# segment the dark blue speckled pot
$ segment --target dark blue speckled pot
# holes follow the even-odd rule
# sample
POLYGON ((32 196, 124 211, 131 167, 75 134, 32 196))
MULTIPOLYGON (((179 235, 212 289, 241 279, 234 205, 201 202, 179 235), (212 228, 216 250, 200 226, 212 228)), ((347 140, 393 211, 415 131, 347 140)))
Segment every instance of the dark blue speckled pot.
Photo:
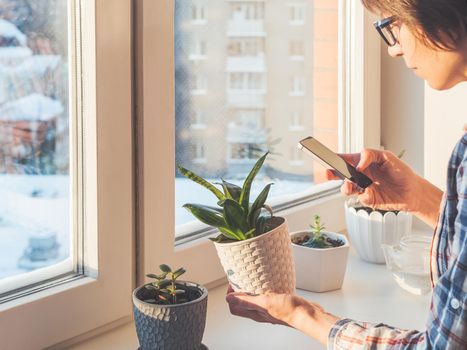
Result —
POLYGON ((208 292, 206 288, 198 284, 184 281, 178 281, 177 284, 183 284, 190 287, 196 287, 199 291, 201 296, 195 300, 185 303, 177 305, 158 305, 144 302, 142 300, 148 291, 143 285, 133 291, 133 310, 137 334, 141 350, 188 350, 203 349, 202 340, 205 327, 207 308, 207 300, 208 292))

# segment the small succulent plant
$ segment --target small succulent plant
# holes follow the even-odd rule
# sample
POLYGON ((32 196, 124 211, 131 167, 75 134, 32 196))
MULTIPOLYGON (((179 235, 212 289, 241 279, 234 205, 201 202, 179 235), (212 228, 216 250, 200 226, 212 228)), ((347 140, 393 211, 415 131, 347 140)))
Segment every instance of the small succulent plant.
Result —
POLYGON ((300 238, 296 238, 292 243, 298 244, 305 247, 322 249, 327 248, 337 247, 342 245, 345 243, 339 239, 335 239, 328 237, 325 233, 321 232, 325 229, 325 226, 321 223, 321 219, 319 215, 315 215, 312 224, 310 224, 311 232, 305 236, 300 238))
POLYGON ((154 298, 145 300, 147 302, 157 304, 179 304, 187 301, 184 295, 185 294, 185 290, 177 288, 177 278, 186 272, 185 268, 180 268, 174 271, 166 264, 163 264, 159 266, 161 273, 157 275, 155 274, 146 274, 147 277, 155 279, 155 281, 146 285, 145 288, 154 291, 154 298))
POLYGON ((259 158, 246 178, 242 187, 236 185, 228 182, 222 179, 222 183, 215 183, 221 186, 222 191, 212 184, 196 174, 180 165, 176 165, 182 175, 206 188, 214 194, 217 198, 217 207, 189 203, 182 206, 200 221, 219 230, 221 234, 215 238, 210 239, 217 242, 242 241, 260 235, 269 230, 268 221, 273 215, 272 209, 265 204, 272 183, 265 186, 253 203, 250 203, 250 193, 252 184, 254 179, 260 170, 269 152, 266 152, 263 156, 259 158))

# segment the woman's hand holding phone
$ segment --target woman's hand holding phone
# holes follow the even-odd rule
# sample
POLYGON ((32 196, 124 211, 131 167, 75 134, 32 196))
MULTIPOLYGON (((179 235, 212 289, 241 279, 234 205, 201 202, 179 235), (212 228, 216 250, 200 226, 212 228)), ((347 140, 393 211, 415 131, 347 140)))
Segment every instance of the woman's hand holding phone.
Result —
MULTIPOLYGON (((420 183, 422 179, 404 162, 391 152, 368 149, 364 149, 361 153, 353 154, 340 154, 346 161, 373 180, 373 184, 362 191, 358 186, 346 179, 341 188, 341 192, 346 195, 350 195, 357 194, 360 201, 363 205, 377 209, 386 210, 392 210, 415 211, 419 209, 421 192, 420 183)), ((328 179, 339 179, 332 170, 328 170, 327 175, 328 179)))

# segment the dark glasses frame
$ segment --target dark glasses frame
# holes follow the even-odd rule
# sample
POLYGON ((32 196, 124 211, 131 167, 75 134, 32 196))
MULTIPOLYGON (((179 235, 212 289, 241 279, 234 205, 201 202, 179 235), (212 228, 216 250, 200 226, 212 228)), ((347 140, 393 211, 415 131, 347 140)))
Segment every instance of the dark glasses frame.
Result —
POLYGON ((390 27, 392 23, 396 20, 396 16, 391 16, 374 22, 374 26, 380 35, 389 47, 396 45, 398 39, 395 36, 390 27), (389 33, 390 37, 389 37, 384 33, 389 33))

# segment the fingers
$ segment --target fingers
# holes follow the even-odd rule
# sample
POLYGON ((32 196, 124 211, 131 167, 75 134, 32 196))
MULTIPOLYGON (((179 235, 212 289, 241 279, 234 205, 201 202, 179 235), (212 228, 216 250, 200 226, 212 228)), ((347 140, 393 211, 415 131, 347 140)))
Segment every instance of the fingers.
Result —
POLYGON ((361 151, 360 156, 361 154, 360 159, 356 167, 357 171, 362 171, 369 167, 370 165, 374 163, 379 164, 385 161, 386 157, 385 152, 366 148, 361 151))
POLYGON ((355 167, 359 162, 360 160, 360 153, 355 153, 351 154, 351 153, 346 154, 342 153, 339 153, 338 155, 351 165, 355 167))
POLYGON ((356 184, 346 179, 342 185, 340 189, 342 194, 346 196, 348 196, 359 193, 360 190, 356 184))
POLYGON ((341 177, 337 175, 337 174, 334 170, 328 169, 326 169, 326 176, 327 180, 340 180, 341 178, 341 177))

